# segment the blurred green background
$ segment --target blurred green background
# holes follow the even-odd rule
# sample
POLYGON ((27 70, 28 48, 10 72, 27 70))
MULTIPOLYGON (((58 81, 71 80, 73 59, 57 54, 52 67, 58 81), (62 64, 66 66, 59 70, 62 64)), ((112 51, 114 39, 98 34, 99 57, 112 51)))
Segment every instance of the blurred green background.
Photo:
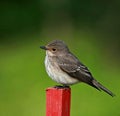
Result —
POLYGON ((71 86, 72 91, 71 116, 120 116, 120 60, 119 62, 120 56, 120 1, 118 0, 110 1, 106 0, 102 1, 88 0, 31 0, 16 0, 18 1, 13 0, 9 1, 5 0, 1 0, 0 3, 0 116, 45 116, 45 88, 56 85, 48 76, 45 71, 44 62, 45 52, 39 48, 40 45, 44 45, 52 40, 56 39, 60 39, 66 42, 72 52, 86 65, 90 68, 90 70, 96 79, 116 94, 116 97, 113 98, 105 93, 97 91, 93 88, 84 84, 79 84, 71 86))

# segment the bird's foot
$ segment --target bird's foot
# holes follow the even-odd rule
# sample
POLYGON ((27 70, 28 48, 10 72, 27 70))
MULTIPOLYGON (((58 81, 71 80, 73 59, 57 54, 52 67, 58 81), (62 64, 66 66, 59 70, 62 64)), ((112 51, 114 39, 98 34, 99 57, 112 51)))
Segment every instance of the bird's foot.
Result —
POLYGON ((55 85, 54 88, 60 89, 65 88, 71 88, 69 86, 63 85, 64 86, 59 85, 55 85))

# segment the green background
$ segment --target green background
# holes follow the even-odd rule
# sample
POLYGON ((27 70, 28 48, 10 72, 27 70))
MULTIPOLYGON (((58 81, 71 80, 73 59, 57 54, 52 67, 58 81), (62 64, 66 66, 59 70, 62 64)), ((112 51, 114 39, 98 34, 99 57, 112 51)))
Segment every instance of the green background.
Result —
POLYGON ((120 114, 120 70, 120 61, 119 63, 120 55, 120 4, 119 0, 110 1, 80 0, 54 0, 48 1, 50 0, 13 1, 15 0, 9 1, 5 0, 0 2, 0 116, 45 116, 45 99, 46 101, 45 90, 46 88, 58 84, 50 79, 45 71, 44 62, 45 52, 38 47, 41 45, 45 45, 49 42, 55 39, 59 39, 64 41, 69 47, 72 52, 87 66, 88 66, 94 77, 105 86, 115 93, 117 95, 112 98, 112 97, 103 92, 100 92, 93 88, 87 85, 82 83, 71 86, 72 90, 71 109, 71 116, 119 116, 120 114))

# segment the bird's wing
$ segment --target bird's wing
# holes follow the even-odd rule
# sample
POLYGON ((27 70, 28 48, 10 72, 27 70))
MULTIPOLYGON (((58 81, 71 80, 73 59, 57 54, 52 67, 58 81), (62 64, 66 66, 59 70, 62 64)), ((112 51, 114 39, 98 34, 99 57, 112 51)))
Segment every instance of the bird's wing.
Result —
POLYGON ((93 79, 92 75, 86 66, 81 63, 73 54, 70 53, 68 54, 64 57, 59 57, 58 60, 59 60, 58 63, 60 68, 69 75, 74 78, 78 78, 77 79, 86 83, 92 83, 90 81, 94 80, 93 79))
POLYGON ((59 57, 58 60, 59 60, 58 63, 60 68, 69 75, 70 75, 71 78, 75 78, 82 82, 84 82, 99 90, 101 90, 101 89, 107 93, 112 96, 115 96, 115 94, 114 94, 109 90, 106 88, 101 84, 95 80, 92 76, 92 75, 86 66, 81 63, 75 56, 71 54, 68 54, 64 57, 59 57))

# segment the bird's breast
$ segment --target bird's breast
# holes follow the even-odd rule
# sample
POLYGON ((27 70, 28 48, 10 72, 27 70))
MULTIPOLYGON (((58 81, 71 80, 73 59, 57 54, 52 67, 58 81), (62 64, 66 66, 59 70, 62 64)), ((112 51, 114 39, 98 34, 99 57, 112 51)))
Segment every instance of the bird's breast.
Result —
POLYGON ((74 84, 79 82, 80 81, 74 78, 69 76, 67 73, 60 69, 59 65, 57 64, 56 57, 47 56, 49 55, 47 54, 46 53, 45 64, 46 70, 49 76, 55 81, 61 84, 65 85, 69 85, 74 84))

